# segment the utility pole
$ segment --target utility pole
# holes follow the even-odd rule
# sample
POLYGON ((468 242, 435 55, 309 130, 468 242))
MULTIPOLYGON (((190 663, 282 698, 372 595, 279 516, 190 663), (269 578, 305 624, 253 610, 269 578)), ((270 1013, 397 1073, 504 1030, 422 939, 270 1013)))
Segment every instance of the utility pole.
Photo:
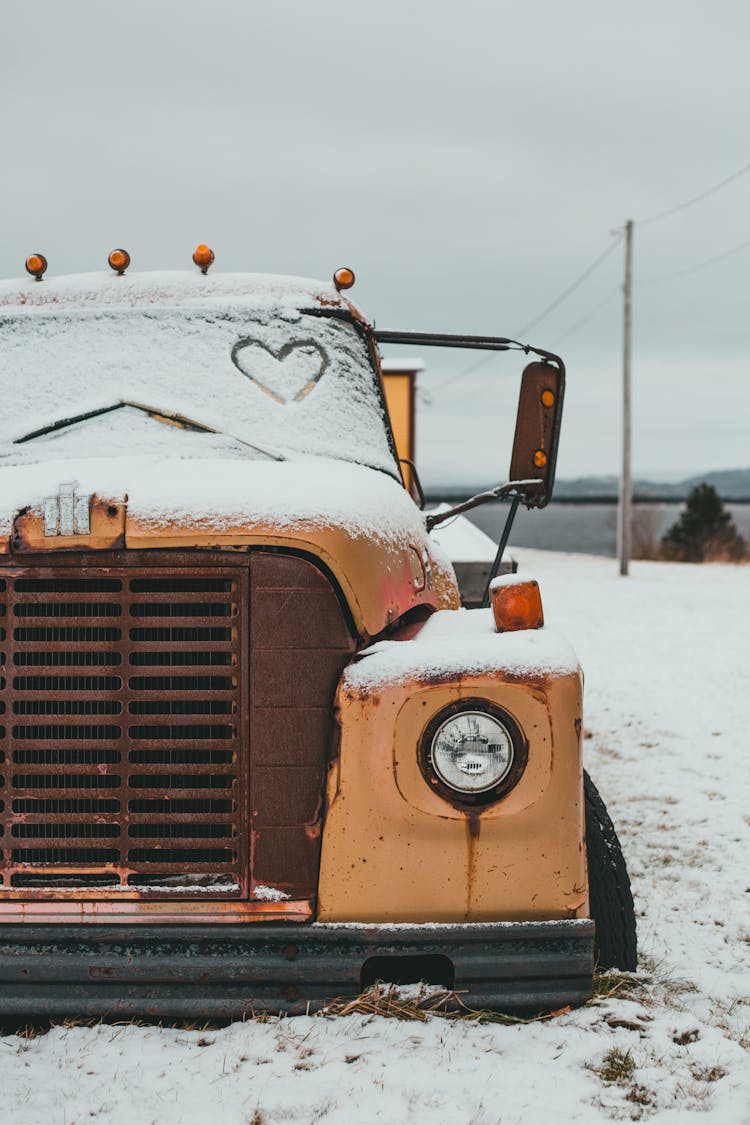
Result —
POLYGON ((629 219, 625 225, 625 274, 623 288, 624 299, 623 314, 623 405, 622 466, 620 480, 618 514, 618 552, 621 576, 628 576, 631 551, 632 529, 631 431, 631 348, 632 326, 632 270, 634 221, 629 219))

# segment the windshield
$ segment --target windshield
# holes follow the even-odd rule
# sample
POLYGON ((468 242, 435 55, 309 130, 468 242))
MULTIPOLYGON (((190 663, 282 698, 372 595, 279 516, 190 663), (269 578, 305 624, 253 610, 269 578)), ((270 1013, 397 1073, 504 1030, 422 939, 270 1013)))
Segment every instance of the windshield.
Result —
MULTIPOLYGON (((182 417, 240 441, 250 456, 254 447, 289 457, 299 454, 316 455, 356 462, 400 476, 390 446, 380 388, 364 339, 353 323, 311 313, 152 307, 16 311, 0 318, 0 455, 7 459, 15 450, 30 454, 38 439, 14 444, 47 427, 124 402, 142 405, 157 415, 182 417)), ((78 456, 105 455, 113 448, 103 437, 104 449, 78 448, 78 456)), ((145 426, 132 429, 139 451, 151 430, 145 426)), ((81 427, 81 441, 91 441, 95 429, 81 427)))

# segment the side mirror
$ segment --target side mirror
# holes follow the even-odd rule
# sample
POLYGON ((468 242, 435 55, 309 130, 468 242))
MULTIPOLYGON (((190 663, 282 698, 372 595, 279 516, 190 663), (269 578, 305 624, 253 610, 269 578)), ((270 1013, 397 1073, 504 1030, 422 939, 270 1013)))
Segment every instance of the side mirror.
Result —
POLYGON ((523 501, 527 508, 544 508, 552 497, 562 412, 565 381, 565 371, 561 362, 534 361, 525 367, 522 376, 514 440, 509 477, 511 481, 540 480, 541 484, 524 494, 523 501))

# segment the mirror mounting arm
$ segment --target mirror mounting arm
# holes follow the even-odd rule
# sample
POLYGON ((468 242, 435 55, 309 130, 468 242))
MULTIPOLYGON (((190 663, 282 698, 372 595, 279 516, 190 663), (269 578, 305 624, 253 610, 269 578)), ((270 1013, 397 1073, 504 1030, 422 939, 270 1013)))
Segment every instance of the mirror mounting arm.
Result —
POLYGON ((508 497, 513 498, 515 504, 521 500, 526 499, 543 486, 543 481, 539 479, 528 479, 516 481, 510 481, 495 488, 478 494, 444 512, 426 516, 427 532, 431 531, 434 527, 458 515, 491 501, 508 497))
POLYGON ((512 527, 522 496, 517 492, 514 496, 498 546, 495 558, 488 577, 482 601, 482 609, 490 606, 491 588, 492 583, 500 570, 512 527))

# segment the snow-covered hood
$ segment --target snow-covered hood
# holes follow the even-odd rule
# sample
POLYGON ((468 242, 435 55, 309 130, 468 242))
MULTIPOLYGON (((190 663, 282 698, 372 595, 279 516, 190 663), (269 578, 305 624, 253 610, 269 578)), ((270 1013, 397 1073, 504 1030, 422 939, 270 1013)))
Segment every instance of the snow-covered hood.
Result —
MULTIPOLYGON (((306 551, 319 557, 338 578, 360 631, 373 636, 416 604, 437 605, 431 585, 432 569, 440 565, 433 558, 422 515, 404 489, 385 473, 340 461, 307 456, 281 461, 231 456, 215 447, 209 456, 180 457, 163 452, 95 458, 63 458, 0 466, 0 553, 8 550, 16 515, 23 509, 40 524, 45 498, 57 495, 62 483, 74 484, 78 496, 90 494, 125 509, 124 546, 130 548, 173 548, 271 545, 306 551)), ((49 538, 49 549, 55 550, 55 538, 49 538)))
POLYGON ((214 456, 179 457, 158 451, 151 455, 53 459, 18 465, 0 465, 0 529, 6 534, 13 516, 22 506, 40 507, 45 497, 56 494, 61 481, 76 481, 78 494, 89 493, 127 503, 128 520, 158 530, 181 527, 188 531, 198 528, 217 532, 271 525, 281 533, 312 527, 338 527, 351 536, 402 544, 425 539, 424 519, 403 488, 385 474, 357 465, 323 458, 303 457, 281 461, 214 456))

